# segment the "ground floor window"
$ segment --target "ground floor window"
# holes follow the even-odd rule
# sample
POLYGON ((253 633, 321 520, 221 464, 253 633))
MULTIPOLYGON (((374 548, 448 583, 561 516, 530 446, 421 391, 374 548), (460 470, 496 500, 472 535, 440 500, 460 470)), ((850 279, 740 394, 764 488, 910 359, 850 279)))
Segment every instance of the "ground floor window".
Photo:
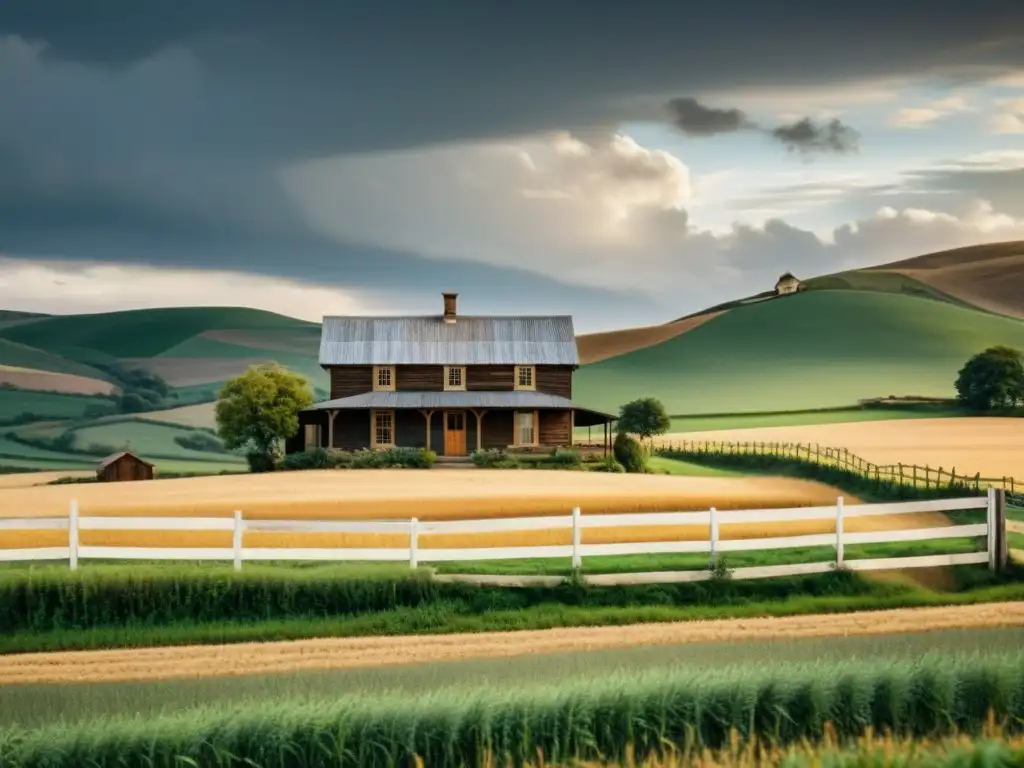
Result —
POLYGON ((321 446, 320 431, 320 425, 316 424, 306 424, 304 428, 304 444, 307 451, 321 446))
POLYGON ((516 432, 515 437, 517 445, 534 445, 536 441, 535 438, 535 421, 533 412, 516 412, 515 417, 516 432))
POLYGON ((373 412, 372 416, 373 440, 374 447, 389 447, 394 446, 394 412, 390 411, 379 410, 373 412))

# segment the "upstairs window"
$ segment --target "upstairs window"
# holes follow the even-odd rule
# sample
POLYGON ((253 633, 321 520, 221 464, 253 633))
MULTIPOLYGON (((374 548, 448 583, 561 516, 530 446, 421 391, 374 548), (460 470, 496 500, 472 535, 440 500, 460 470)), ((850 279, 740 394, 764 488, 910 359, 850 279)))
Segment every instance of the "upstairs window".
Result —
POLYGON ((445 366, 444 375, 444 390, 466 390, 466 375, 464 366, 445 366))
POLYGON ((514 389, 519 390, 535 390, 535 366, 516 366, 514 384, 514 389))
POLYGON ((395 390, 395 373, 394 366, 374 366, 373 375, 374 391, 391 391, 395 390))

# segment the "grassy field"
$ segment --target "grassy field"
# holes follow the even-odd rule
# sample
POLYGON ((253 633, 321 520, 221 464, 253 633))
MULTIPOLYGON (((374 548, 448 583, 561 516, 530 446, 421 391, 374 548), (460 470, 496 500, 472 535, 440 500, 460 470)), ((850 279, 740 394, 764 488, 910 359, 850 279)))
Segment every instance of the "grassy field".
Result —
POLYGON ((212 461, 223 464, 236 464, 240 467, 245 465, 244 459, 236 455, 205 452, 183 448, 175 442, 174 437, 188 435, 192 430, 172 425, 161 425, 145 422, 126 420, 121 422, 75 429, 75 446, 86 446, 90 444, 110 445, 120 449, 129 441, 133 451, 144 458, 170 458, 197 462, 212 461))
POLYGON ((1024 322, 928 299, 881 293, 836 290, 812 291, 733 309, 692 330, 657 345, 581 367, 575 378, 574 399, 587 406, 615 413, 621 404, 641 396, 657 396, 672 414, 706 414, 806 410, 810 408, 843 407, 865 398, 904 395, 950 397, 959 367, 973 354, 996 342, 1024 348, 1024 322))
POLYGON ((914 407, 896 407, 874 408, 855 407, 836 409, 755 414, 687 415, 673 417, 669 433, 717 431, 740 429, 837 424, 880 421, 897 421, 910 419, 951 418, 963 416, 963 412, 952 406, 943 407, 937 406, 928 408, 914 407))
POLYGON ((226 705, 197 708, 161 717, 87 721, 74 726, 58 724, 27 731, 15 728, 0 732, 0 766, 43 765, 54 767, 96 764, 116 754, 125 764, 180 765, 182 756, 202 765, 224 765, 224 754, 260 767, 338 765, 344 756, 366 768, 412 763, 415 756, 432 767, 487 764, 486 754, 503 755, 518 765, 542 755, 552 764, 576 758, 625 760, 627 746, 641 759, 670 745, 724 748, 738 735, 789 744, 821 736, 827 722, 839 740, 863 736, 866 727, 922 738, 962 732, 979 734, 994 722, 1010 725, 1024 714, 1024 658, 1018 652, 989 652, 902 658, 720 666, 713 669, 647 669, 569 682, 522 682, 497 694, 492 686, 426 692, 253 700, 236 707, 226 705))
POLYGON ((4 388, 0 388, 0 422, 9 422, 27 411, 42 419, 66 419, 82 417, 87 408, 106 409, 112 414, 115 409, 113 403, 103 398, 4 388))
POLYGON ((463 658, 456 661, 384 664, 380 666, 297 671, 267 675, 239 675, 130 682, 34 683, 0 686, 0 726, 38 727, 52 722, 73 722, 96 718, 137 714, 148 718, 191 707, 297 697, 324 698, 346 695, 372 696, 383 693, 422 694, 440 690, 505 689, 527 680, 574 684, 591 676, 596 671, 611 677, 643 671, 690 669, 696 673, 724 666, 758 667, 767 664, 803 662, 818 664, 852 660, 909 659, 935 653, 973 653, 1016 650, 1024 645, 1024 627, 993 629, 959 629, 895 634, 822 637, 783 636, 772 639, 683 643, 598 650, 528 654, 503 658, 463 658))
MULTIPOLYGON (((238 573, 227 563, 104 564, 87 561, 74 573, 66 565, 11 564, 0 572, 0 654, 14 652, 283 640, 302 638, 478 632, 770 616, 791 616, 923 606, 971 605, 1024 599, 1024 585, 1015 569, 1003 577, 993 575, 983 566, 957 566, 936 574, 866 574, 847 571, 759 580, 718 580, 647 585, 596 586, 565 581, 510 587, 434 579, 425 568, 414 572, 404 565, 340 564, 248 564, 238 573)), ((1007 604, 993 615, 996 621, 1013 620, 1014 612, 1007 604)))
POLYGON ((57 316, 0 329, 0 337, 46 350, 74 347, 86 348, 110 355, 127 358, 155 356, 200 333, 215 329, 282 329, 311 327, 315 324, 259 310, 233 307, 184 307, 178 308, 133 310, 85 315, 57 316), (123 332, 130 326, 132 333, 123 332))
MULTIPOLYGON (((58 373, 63 373, 104 380, 110 380, 109 375, 90 366, 23 344, 18 343, 4 338, 0 338, 0 360, 5 365, 16 366, 58 373)), ((0 326, 0 334, 5 330, 0 326)))
POLYGON ((851 290, 886 293, 934 300, 973 310, 979 309, 975 305, 932 287, 921 281, 895 271, 876 269, 861 269, 808 279, 803 282, 804 288, 809 291, 828 290, 851 290))

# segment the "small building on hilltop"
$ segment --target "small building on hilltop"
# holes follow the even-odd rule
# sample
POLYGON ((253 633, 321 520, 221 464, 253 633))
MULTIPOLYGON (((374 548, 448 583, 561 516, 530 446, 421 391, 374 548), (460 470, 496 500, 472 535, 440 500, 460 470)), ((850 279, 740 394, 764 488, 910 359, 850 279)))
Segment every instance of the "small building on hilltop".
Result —
POLYGON ((130 481, 141 480, 154 480, 154 465, 127 451, 122 451, 106 457, 97 466, 97 479, 102 482, 130 481))
POLYGON ((778 280, 775 286, 775 291, 777 295, 784 295, 794 293, 802 289, 802 283, 790 272, 785 272, 778 280))
POLYGON ((327 317, 323 318, 319 363, 330 375, 330 398, 299 412, 300 432, 286 443, 287 454, 324 446, 349 450, 399 447, 426 448, 446 457, 464 456, 481 449, 535 450, 573 445, 574 427, 605 425, 605 445, 611 440, 608 427, 617 417, 581 407, 572 401, 573 374, 580 364, 572 320, 570 316, 462 316, 456 312, 456 293, 444 293, 443 312, 432 316, 378 317, 327 317))

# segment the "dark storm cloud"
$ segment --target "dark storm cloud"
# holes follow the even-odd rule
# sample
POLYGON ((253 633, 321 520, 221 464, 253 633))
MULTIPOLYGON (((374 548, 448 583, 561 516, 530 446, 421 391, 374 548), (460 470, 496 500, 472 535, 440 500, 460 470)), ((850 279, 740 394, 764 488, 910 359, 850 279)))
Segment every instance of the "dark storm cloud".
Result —
POLYGON ((786 145, 790 149, 806 153, 815 152, 849 153, 858 150, 859 133, 835 119, 823 125, 817 125, 809 117, 771 129, 765 129, 749 119, 742 110, 735 108, 714 108, 703 105, 691 97, 679 97, 669 101, 666 106, 672 125, 687 136, 704 137, 744 130, 762 131, 786 145))
POLYGON ((722 109, 704 106, 692 97, 679 97, 669 101, 667 107, 672 125, 685 134, 692 136, 710 136, 718 134, 735 132, 741 129, 755 127, 741 110, 733 108, 722 109))
POLYGON ((804 118, 798 121, 772 129, 771 135, 787 146, 791 150, 803 152, 819 151, 843 154, 857 151, 860 137, 859 133, 839 120, 834 119, 819 125, 809 118, 804 118))
MULTIPOLYGON (((277 0, 104 0, 4 0, 0 13, 0 252, 78 257, 88 254, 155 264, 229 266, 317 279, 324 274, 389 283, 414 273, 417 260, 407 254, 395 260, 320 241, 275 181, 286 164, 334 154, 386 150, 552 129, 583 129, 656 116, 661 96, 627 109, 636 94, 704 93, 722 89, 840 84, 871 77, 910 75, 965 65, 1024 65, 1024 48, 1005 31, 1023 28, 1024 6, 1013 0, 979 0, 968 5, 877 1, 810 8, 801 1, 728 0, 703 7, 639 0, 635 3, 448 0, 426 3, 407 0, 281 2, 277 0)), ((786 146, 821 150, 847 146, 829 126, 814 126, 810 136, 799 124, 775 129, 786 146)), ((695 103, 687 117, 690 130, 720 129, 743 117, 737 109, 698 114, 695 103)))

